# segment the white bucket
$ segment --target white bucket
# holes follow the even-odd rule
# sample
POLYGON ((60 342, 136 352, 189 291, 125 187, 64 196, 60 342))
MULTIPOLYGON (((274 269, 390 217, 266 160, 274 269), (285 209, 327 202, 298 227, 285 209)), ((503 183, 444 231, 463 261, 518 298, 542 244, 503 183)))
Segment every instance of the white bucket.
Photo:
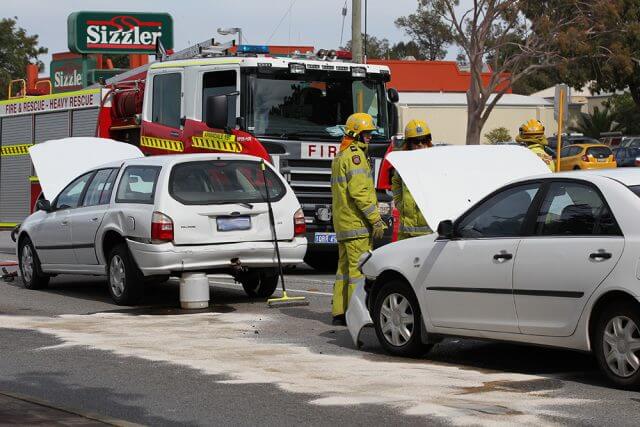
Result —
POLYGON ((209 287, 207 275, 203 273, 183 273, 180 280, 180 304, 183 309, 200 309, 208 307, 209 299, 209 287))

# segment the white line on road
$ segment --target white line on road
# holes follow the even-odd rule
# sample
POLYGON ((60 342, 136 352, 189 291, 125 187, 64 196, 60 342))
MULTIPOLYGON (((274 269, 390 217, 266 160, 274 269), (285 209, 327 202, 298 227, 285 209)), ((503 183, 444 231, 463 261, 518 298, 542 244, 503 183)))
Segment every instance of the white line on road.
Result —
MULTIPOLYGON (((295 292, 310 294, 326 296, 333 296, 333 294, 331 293, 322 292, 318 291, 311 291, 295 289, 289 289, 288 287, 288 291, 295 292)), ((221 285, 225 285, 237 287, 241 287, 242 285, 241 284, 225 282, 210 280, 209 279, 209 283, 221 285)))

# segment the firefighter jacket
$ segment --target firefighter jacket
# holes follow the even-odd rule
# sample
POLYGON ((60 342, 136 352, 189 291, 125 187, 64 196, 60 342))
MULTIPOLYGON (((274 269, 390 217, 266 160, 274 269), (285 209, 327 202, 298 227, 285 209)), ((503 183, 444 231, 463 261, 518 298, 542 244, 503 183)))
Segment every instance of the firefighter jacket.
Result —
POLYGON ((399 239, 432 233, 432 231, 409 191, 396 170, 393 175, 392 180, 392 190, 394 203, 400 214, 399 239))
POLYGON ((547 165, 552 172, 555 172, 555 163, 552 156, 546 153, 543 146, 547 145, 547 141, 544 135, 528 136, 522 136, 518 135, 516 138, 516 142, 525 143, 529 149, 541 158, 547 165))
POLYGON ((331 187, 332 199, 333 223, 337 240, 342 241, 362 237, 369 237, 372 225, 381 220, 377 207, 377 199, 369 163, 364 151, 358 147, 358 143, 354 139, 349 145, 347 140, 343 140, 341 150, 332 161, 331 187))

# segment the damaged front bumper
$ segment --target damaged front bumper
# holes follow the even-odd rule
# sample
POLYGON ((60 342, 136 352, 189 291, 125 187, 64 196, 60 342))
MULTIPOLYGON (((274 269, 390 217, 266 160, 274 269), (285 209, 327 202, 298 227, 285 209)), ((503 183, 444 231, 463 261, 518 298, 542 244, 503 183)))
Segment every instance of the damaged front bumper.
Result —
POLYGON ((365 284, 363 283, 357 285, 351 297, 346 314, 346 319, 347 327, 354 343, 359 349, 362 344, 359 338, 362 330, 366 326, 373 324, 367 305, 367 294, 365 288, 365 284))

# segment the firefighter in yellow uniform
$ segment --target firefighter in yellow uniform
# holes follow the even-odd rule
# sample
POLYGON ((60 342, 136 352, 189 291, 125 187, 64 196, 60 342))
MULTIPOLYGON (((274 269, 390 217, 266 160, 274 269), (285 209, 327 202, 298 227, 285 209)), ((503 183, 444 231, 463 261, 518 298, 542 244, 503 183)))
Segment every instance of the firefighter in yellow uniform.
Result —
POLYGON ((357 267, 360 256, 372 248, 372 238, 382 238, 386 227, 378 211, 376 194, 373 182, 371 169, 366 154, 372 131, 376 129, 371 116, 364 113, 355 113, 348 117, 345 127, 345 133, 338 153, 332 162, 331 182, 333 222, 338 242, 339 258, 333 293, 332 307, 333 325, 346 325, 345 315, 349 301, 355 287, 364 282, 364 277, 357 267))
MULTIPOLYGON (((392 189, 394 204, 400 214, 400 222, 398 236, 398 240, 419 236, 432 233, 432 231, 405 184, 396 170, 392 178, 392 189)), ((414 150, 423 148, 432 147, 432 139, 431 132, 425 121, 421 120, 411 120, 405 127, 404 137, 404 142, 400 149, 409 150, 414 150)))
POLYGON ((515 137, 517 142, 526 144, 529 149, 540 157, 545 162, 553 173, 555 170, 555 163, 552 156, 546 153, 544 147, 549 144, 544 134, 544 127, 541 122, 535 119, 531 119, 519 128, 519 135, 515 137))

